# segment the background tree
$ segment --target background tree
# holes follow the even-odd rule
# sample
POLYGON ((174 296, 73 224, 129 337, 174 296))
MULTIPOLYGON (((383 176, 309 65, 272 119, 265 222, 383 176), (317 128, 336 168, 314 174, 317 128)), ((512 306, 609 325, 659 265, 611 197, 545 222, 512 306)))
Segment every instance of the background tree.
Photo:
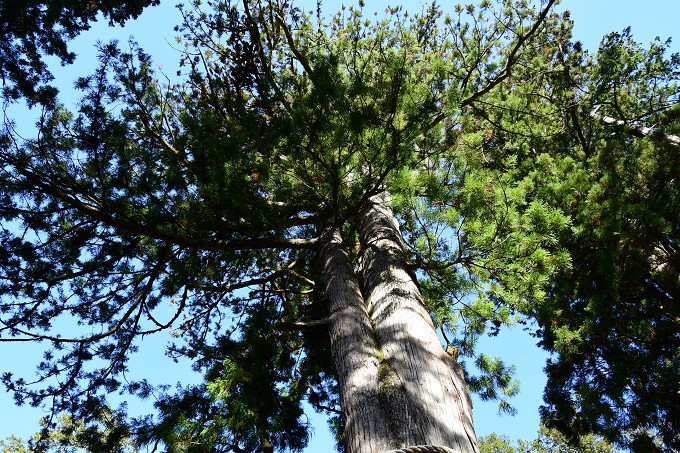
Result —
POLYGON ((514 442, 505 436, 499 436, 495 433, 485 436, 480 437, 480 453, 613 453, 617 451, 615 446, 598 436, 589 434, 580 438, 577 445, 572 444, 565 436, 555 429, 549 429, 542 426, 539 431, 537 439, 529 441, 521 440, 514 442))
POLYGON ((60 416, 55 424, 44 426, 45 429, 31 437, 28 441, 11 436, 5 441, 0 441, 3 453, 24 453, 43 450, 58 453, 73 453, 85 451, 106 451, 118 453, 140 453, 139 449, 134 446, 132 438, 125 428, 125 412, 114 411, 107 407, 99 409, 98 418, 99 422, 97 426, 87 426, 82 421, 65 414, 60 416))
POLYGON ((28 453, 30 451, 23 440, 14 436, 9 436, 8 438, 0 442, 0 447, 2 447, 2 453, 28 453))
POLYGON ((498 108, 477 109, 478 117, 490 131, 484 151, 489 169, 512 178, 527 189, 532 202, 556 208, 570 218, 570 228, 560 230, 558 243, 568 250, 572 265, 555 274, 548 286, 546 302, 525 307, 527 314, 539 321, 541 345, 555 354, 549 361, 543 421, 570 435, 572 439, 593 431, 635 451, 676 450, 680 445, 677 405, 678 384, 678 315, 676 303, 679 271, 676 255, 678 220, 674 202, 678 194, 677 81, 678 55, 666 55, 667 43, 656 41, 646 50, 632 40, 629 29, 606 37, 596 55, 587 55, 565 35, 556 40, 538 41, 536 57, 554 62, 550 70, 517 73, 517 84, 500 86, 490 101, 498 108))

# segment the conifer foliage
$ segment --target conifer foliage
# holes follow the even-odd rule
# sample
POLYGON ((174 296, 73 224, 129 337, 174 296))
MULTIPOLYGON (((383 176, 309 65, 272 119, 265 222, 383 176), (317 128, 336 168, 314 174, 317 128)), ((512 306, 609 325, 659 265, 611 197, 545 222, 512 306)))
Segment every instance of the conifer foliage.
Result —
POLYGON ((527 188, 531 202, 553 207, 569 217, 569 228, 560 229, 558 242, 569 255, 571 263, 554 274, 546 287, 548 297, 525 312, 539 322, 538 338, 545 349, 553 353, 546 368, 548 381, 544 396, 543 421, 575 439, 590 432, 602 433, 610 441, 637 451, 668 451, 680 448, 677 399, 680 388, 678 295, 680 271, 677 255, 679 217, 674 207, 678 193, 678 157, 679 145, 677 113, 679 97, 678 75, 679 55, 667 55, 668 42, 657 40, 646 48, 635 42, 628 29, 605 36, 596 54, 587 54, 567 34, 541 42, 536 56, 548 70, 516 73, 518 84, 501 87, 486 101, 502 108, 478 110, 479 116, 495 134, 486 142, 487 166, 527 188))
MULTIPOLYGON (((565 432, 600 431, 623 445, 641 439, 675 445, 659 420, 672 409, 649 400, 626 413, 631 395, 673 390, 678 318, 671 308, 678 276, 672 261, 678 219, 653 211, 641 192, 674 198, 673 151, 661 127, 639 139, 640 124, 673 124, 675 58, 665 61, 661 47, 627 56, 628 43, 611 41, 595 61, 588 60, 571 41, 569 17, 553 13, 554 0, 537 3, 505 0, 455 8, 446 16, 435 3, 414 15, 395 7, 369 20, 362 6, 345 8, 329 20, 284 1, 245 0, 242 4, 214 1, 184 5, 179 41, 184 47, 181 76, 165 84, 159 83, 150 57, 141 48, 123 53, 114 43, 100 45, 98 68, 75 83, 84 95, 75 112, 57 103, 47 103, 34 139, 20 139, 6 120, 0 139, 0 242, 0 340, 40 342, 48 347, 32 381, 6 371, 1 378, 19 403, 48 404, 54 414, 67 413, 82 429, 99 424, 110 392, 127 392, 144 397, 155 391, 147 381, 129 380, 127 360, 144 336, 168 329, 176 340, 166 353, 191 359, 206 382, 169 391, 157 404, 158 415, 129 421, 116 411, 116 439, 133 438, 138 445, 161 445, 169 451, 299 451, 306 445, 308 433, 301 402, 332 414, 339 446, 350 452, 378 452, 420 444, 437 444, 465 452, 477 452, 468 387, 512 413, 508 398, 518 391, 509 366, 474 349, 479 336, 520 320, 537 319, 542 346, 559 353, 550 365, 546 417, 565 432), (631 345, 624 338, 638 338, 639 374, 605 373, 631 345), (622 285, 640 265, 658 279, 622 285), (632 334, 616 318, 641 320, 632 334), (616 279, 608 279, 603 257, 610 257, 616 279), (647 386, 638 379, 646 372, 658 380, 647 386), (642 155, 660 157, 650 168, 642 155), (640 191, 637 205, 629 201, 633 189, 640 191), (610 236, 624 241, 611 248, 610 236), (472 359, 463 369, 459 356, 472 359), (651 295, 664 294, 661 305, 651 295)), ((39 74, 20 67, 13 96, 39 74)), ((149 2, 132 2, 127 17, 149 2)), ((10 49, 3 54, 17 57, 24 50, 10 49)))
POLYGON ((112 24, 123 24, 129 19, 138 17, 145 7, 158 4, 160 0, 138 0, 134 1, 112 0, 88 1, 64 0, 60 1, 30 0, 8 0, 0 3, 0 71, 3 87, 3 96, 15 99, 22 97, 30 104, 54 102, 57 88, 45 84, 51 81, 52 75, 44 61, 44 56, 53 56, 58 58, 62 64, 72 63, 75 57, 74 53, 68 50, 68 42, 82 32, 89 29, 92 21, 97 21, 99 13, 112 24))

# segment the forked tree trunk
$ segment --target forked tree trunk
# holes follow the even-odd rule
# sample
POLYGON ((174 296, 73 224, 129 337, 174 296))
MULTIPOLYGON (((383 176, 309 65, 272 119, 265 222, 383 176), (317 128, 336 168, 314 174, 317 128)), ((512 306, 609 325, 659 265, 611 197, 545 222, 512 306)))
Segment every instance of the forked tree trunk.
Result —
POLYGON ((394 214, 378 197, 362 214, 358 225, 362 249, 360 267, 360 284, 346 253, 342 250, 338 231, 325 248, 323 256, 326 293, 330 304, 330 332, 333 356, 337 369, 345 430, 345 445, 348 453, 382 453, 389 450, 418 445, 434 445, 448 447, 460 453, 478 452, 472 421, 472 405, 461 367, 443 350, 417 285, 407 270, 403 255, 403 241, 394 214))

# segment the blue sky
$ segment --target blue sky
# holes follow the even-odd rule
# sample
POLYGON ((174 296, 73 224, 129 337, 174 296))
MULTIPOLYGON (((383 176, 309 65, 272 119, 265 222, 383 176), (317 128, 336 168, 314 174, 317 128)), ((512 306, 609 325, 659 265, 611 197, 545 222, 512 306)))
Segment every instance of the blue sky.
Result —
MULTIPOLYGON (((505 361, 516 365, 518 378, 522 384, 521 394, 512 401, 519 411, 516 417, 497 415, 496 403, 484 403, 475 399, 475 423, 478 436, 496 432, 514 438, 533 438, 538 428, 538 412, 545 380, 542 370, 547 356, 535 346, 535 340, 519 328, 510 332, 502 332, 500 336, 483 340, 480 346, 488 354, 501 356, 505 361)), ((679 35, 677 21, 680 16, 680 0, 648 0, 644 2, 629 0, 564 0, 558 9, 569 9, 575 22, 574 35, 588 49, 595 50, 602 36, 606 33, 630 26, 637 41, 648 43, 658 36, 665 38, 679 35)), ((179 17, 173 6, 177 0, 163 0, 160 7, 148 9, 138 21, 130 22, 122 31, 98 26, 78 39, 73 47, 79 55, 76 65, 55 70, 58 85, 69 86, 77 75, 90 72, 96 63, 96 51, 92 44, 98 40, 118 39, 123 42, 131 35, 154 57, 154 61, 170 73, 174 73, 179 54, 171 49, 175 34, 173 28, 179 17)), ((157 358, 158 352, 169 337, 158 336, 144 339, 139 356, 132 359, 131 366, 140 374, 158 383, 166 382, 171 375, 171 382, 198 378, 187 375, 187 363, 177 366, 168 360, 157 358)), ((36 431, 37 419, 43 414, 40 409, 13 406, 10 396, 0 390, 0 440, 9 435, 28 436, 36 431)), ((33 345, 0 343, 0 371, 12 370, 30 376, 34 365, 41 357, 41 351, 33 345)), ((307 452, 331 451, 332 441, 322 417, 313 416, 315 432, 307 452)), ((341 1, 324 1, 324 10, 331 12, 337 10, 341 1)), ((367 0, 368 7, 381 11, 388 2, 367 0)), ((401 2, 405 7, 420 10, 420 2, 401 2)), ((21 130, 30 135, 30 121, 24 121, 21 130)), ((133 405, 133 410, 145 411, 150 404, 133 405)), ((672 50, 680 51, 680 35, 672 50)), ((9 113, 17 119, 21 113, 17 110, 9 113)), ((458 3, 441 1, 445 5, 458 3)))

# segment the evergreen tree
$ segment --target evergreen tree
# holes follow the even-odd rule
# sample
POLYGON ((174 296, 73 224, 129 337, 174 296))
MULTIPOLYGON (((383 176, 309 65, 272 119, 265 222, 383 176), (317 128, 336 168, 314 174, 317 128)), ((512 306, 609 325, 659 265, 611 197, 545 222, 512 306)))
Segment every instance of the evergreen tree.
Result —
MULTIPOLYGON (((128 359, 142 336, 170 328, 178 341, 168 353, 188 357, 206 376, 206 384, 182 389, 158 402, 160 418, 116 422, 140 444, 163 442, 168 451, 267 451, 304 448, 307 435, 300 402, 334 413, 339 442, 350 452, 380 452, 411 445, 436 444, 462 452, 477 452, 468 387, 512 410, 505 398, 518 390, 501 360, 475 354, 476 338, 524 315, 538 319, 543 346, 560 354, 551 366, 545 417, 566 431, 603 431, 622 444, 633 427, 652 430, 674 445, 659 420, 670 407, 647 399, 636 414, 621 412, 631 393, 618 394, 624 378, 597 371, 628 353, 622 339, 607 356, 609 342, 586 332, 606 322, 623 332, 598 285, 609 285, 633 301, 615 299, 622 323, 642 298, 607 280, 606 267, 588 274, 591 249, 607 250, 617 267, 626 253, 606 247, 607 228, 623 218, 637 225, 639 210, 596 225, 586 197, 621 167, 631 179, 648 170, 647 188, 664 169, 672 191, 673 167, 660 165, 630 173, 623 152, 621 164, 605 164, 611 118, 618 122, 620 144, 647 153, 670 148, 635 144, 669 142, 662 132, 637 141, 629 134, 643 132, 633 120, 671 119, 673 65, 657 59, 656 72, 615 73, 631 59, 611 57, 619 66, 585 60, 571 40, 569 21, 550 12, 555 0, 538 6, 509 0, 457 8, 446 18, 435 4, 412 16, 394 7, 384 20, 366 20, 360 8, 343 9, 328 23, 285 2, 245 2, 240 6, 218 1, 184 7, 185 80, 161 86, 155 78, 150 57, 140 49, 124 54, 113 44, 102 45, 98 70, 76 82, 84 94, 77 113, 55 103, 44 111, 35 140, 20 140, 7 122, 0 138, 1 294, 0 334, 3 341, 39 341, 50 344, 33 383, 5 372, 2 379, 19 403, 48 404, 88 427, 101 422, 106 393, 124 391, 144 396, 153 391, 147 382, 124 380, 128 359), (457 364, 458 355, 474 357, 480 375, 457 364), (590 183, 590 157, 602 178, 590 183), (593 229, 603 241, 588 249, 593 229)), ((650 302, 636 319, 652 333, 638 355, 639 373, 656 373, 646 392, 673 389, 673 362, 667 362, 678 317, 650 302)), ((652 270, 673 280, 670 249, 659 239, 641 252, 652 270)), ((668 238, 678 222, 664 217, 660 238, 668 238)), ((621 266, 616 276, 639 271, 621 266)), ((619 197, 630 196, 621 179, 619 197)))
MULTIPOLYGON (((85 96, 76 115, 57 105, 42 116, 38 138, 20 142, 8 127, 2 139, 3 340, 51 342, 35 383, 5 373, 3 380, 21 402, 39 404, 49 398, 55 411, 66 411, 88 424, 108 392, 124 390, 144 395, 151 391, 146 383, 120 380, 138 337, 171 327, 182 341, 172 351, 195 359, 196 368, 207 370, 208 386, 186 389, 160 404, 161 424, 139 422, 140 443, 162 437, 172 452, 197 444, 231 451, 303 448, 307 438, 300 405, 303 397, 321 408, 343 408, 338 428, 347 451, 381 451, 409 445, 437 444, 468 452, 477 450, 463 370, 442 348, 429 313, 435 313, 438 325, 451 331, 466 323, 465 334, 455 336, 449 349, 472 355, 471 343, 487 321, 507 322, 513 305, 496 306, 485 286, 494 274, 488 263, 499 260, 540 272, 551 258, 535 259, 523 249, 472 249, 463 236, 447 238, 461 222, 478 222, 505 209, 506 200, 474 187, 456 189, 467 165, 466 145, 457 135, 468 105, 506 79, 525 47, 539 32, 550 33, 557 20, 548 14, 553 1, 540 10, 513 2, 457 10, 455 17, 444 19, 435 4, 415 17, 394 8, 384 21, 366 21, 359 9, 343 10, 328 24, 286 4, 244 2, 242 9, 228 3, 209 3, 207 13, 195 6, 185 9, 186 83, 163 87, 155 81, 149 56, 141 52, 123 54, 113 45, 102 45, 99 70, 77 81, 85 96), (447 196, 454 193, 481 213, 465 217, 447 196), (427 269, 430 274, 422 283, 429 298, 423 298, 415 273, 427 269), (484 293, 478 302, 460 300, 470 292, 484 293), (499 20, 486 23, 493 10, 499 20)), ((472 382, 489 397, 515 391, 503 363, 481 356, 477 362, 485 373, 472 382)), ((532 232, 531 220, 517 213, 514 221, 532 232)), ((504 227, 498 222, 484 225, 482 236, 504 227)), ((533 292, 538 278, 516 286, 533 292)))
POLYGON ((614 453, 616 450, 614 446, 600 437, 591 434, 581 437, 576 445, 570 443, 567 438, 554 429, 549 429, 542 426, 539 431, 537 439, 530 441, 520 440, 513 442, 505 436, 500 436, 494 433, 489 435, 480 437, 479 441, 481 453, 614 453))
POLYGON ((99 423, 95 426, 87 424, 66 414, 60 416, 56 423, 45 426, 43 430, 31 437, 28 441, 12 436, 0 443, 2 453, 25 453, 43 450, 58 453, 75 453, 85 451, 96 451, 118 453, 140 453, 133 443, 134 439, 126 429, 125 413, 121 411, 113 411, 107 407, 101 407, 97 416, 99 423))
POLYGON ((678 293, 680 274, 677 252, 679 218, 676 207, 678 187, 678 73, 679 55, 667 55, 668 42, 658 40, 645 49, 631 39, 630 30, 606 36, 595 56, 582 51, 579 44, 571 42, 568 27, 560 39, 540 41, 535 58, 555 62, 549 71, 517 73, 517 84, 499 87, 487 100, 498 108, 478 110, 478 119, 492 131, 485 145, 488 171, 509 178, 525 188, 532 203, 558 209, 570 218, 570 227, 560 230, 558 244, 569 253, 571 264, 553 275, 543 303, 525 307, 525 313, 539 321, 538 336, 543 347, 554 353, 546 368, 548 379, 542 412, 543 421, 574 438, 597 431, 611 441, 640 452, 677 450, 680 446, 677 399, 680 389, 678 293))

